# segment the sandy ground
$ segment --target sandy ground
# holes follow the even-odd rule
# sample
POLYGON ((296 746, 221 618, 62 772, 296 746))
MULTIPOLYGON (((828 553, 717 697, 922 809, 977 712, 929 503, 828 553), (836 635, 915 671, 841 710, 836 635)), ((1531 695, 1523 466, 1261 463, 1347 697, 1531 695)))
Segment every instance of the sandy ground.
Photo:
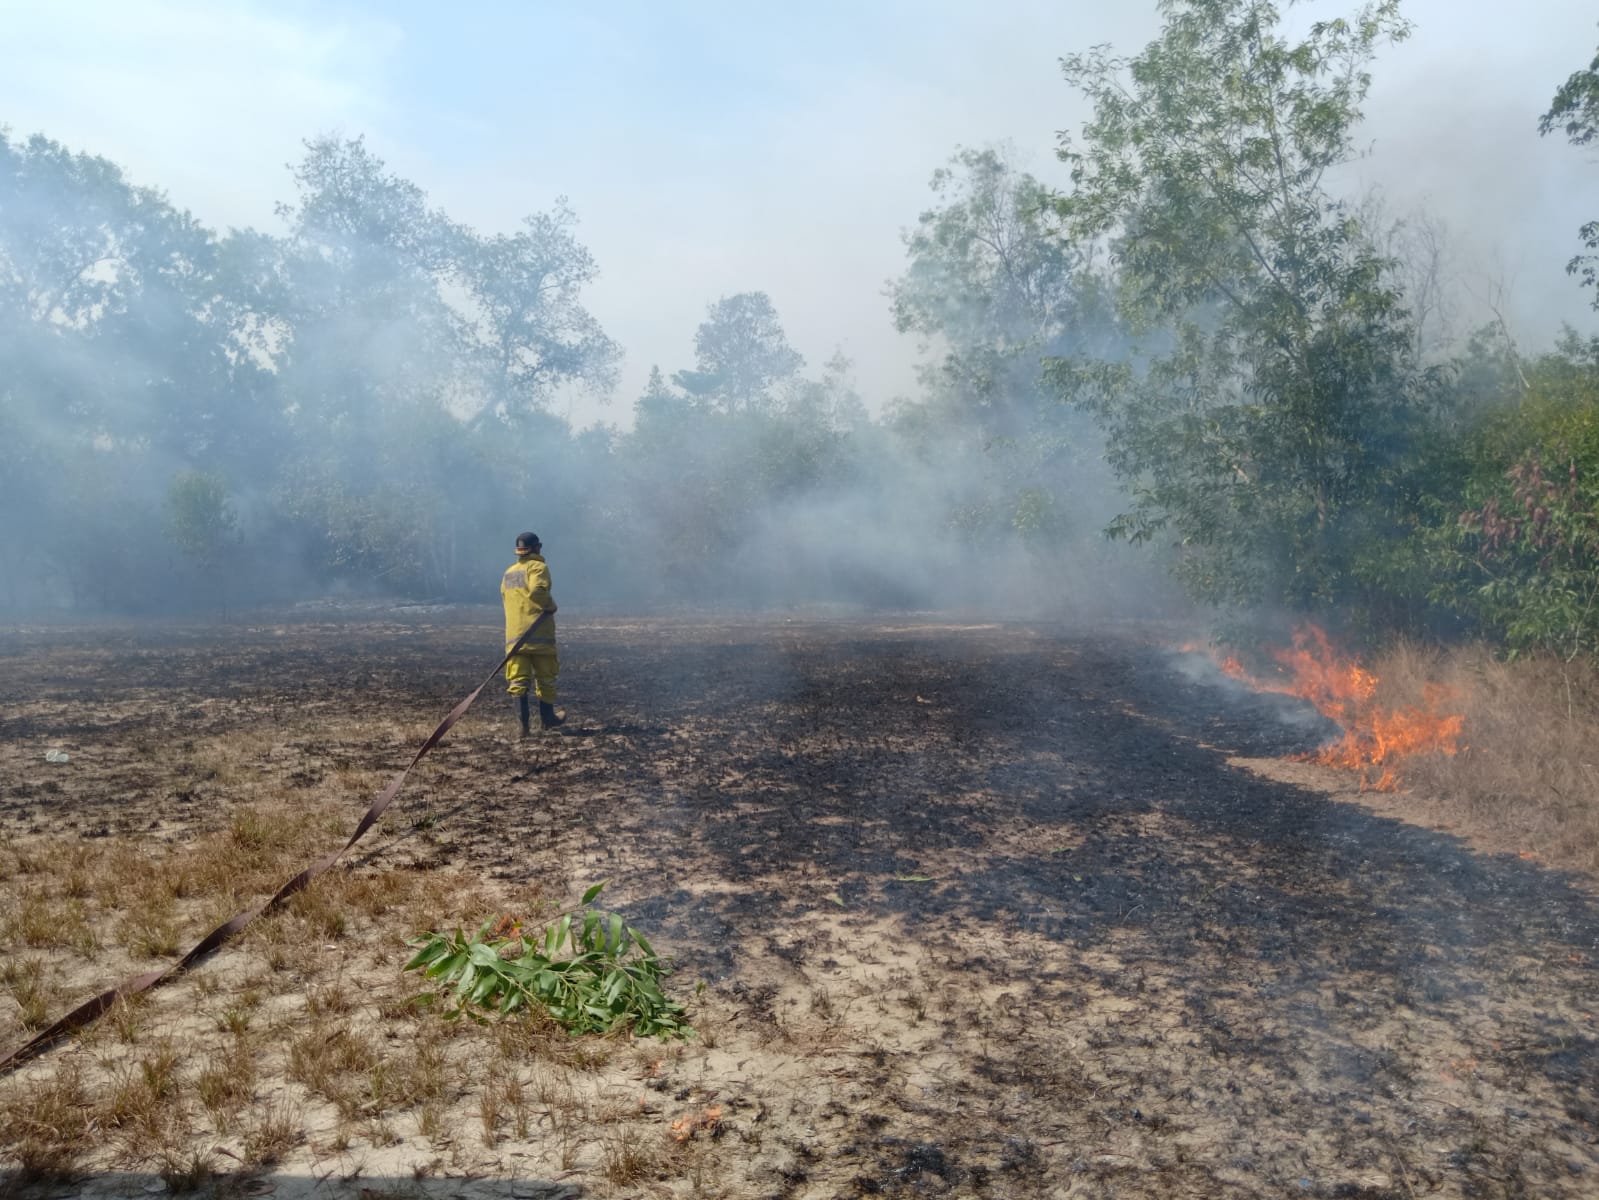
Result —
MULTIPOLYGON (((11 1167, 25 1161, 21 1117, 74 1079, 79 1128, 54 1180, 12 1170, 9 1189, 39 1195, 135 1195, 188 1188, 224 1195, 619 1197, 1078 1196, 1599 1196, 1596 994, 1599 912, 1588 883, 1405 818, 1407 798, 1349 796, 1339 774, 1282 760, 1320 736, 1314 721, 1284 722, 1282 701, 1206 687, 1183 675, 1154 630, 900 620, 585 620, 562 613, 564 731, 519 743, 507 701, 493 688, 415 777, 395 809, 309 902, 267 919, 201 967, 0 1082, 11 1167), (418 929, 540 911, 606 879, 605 898, 678 963, 670 983, 700 1034, 686 1043, 581 1039, 411 1015, 405 939, 418 929), (229 1073, 242 1082, 232 1104, 210 1102, 229 1073), (159 1115, 136 1111, 142 1085, 159 1115)), ((493 612, 391 611, 211 627, 29 627, 0 633, 0 882, 11 1000, 0 995, 0 1043, 25 1038, 24 963, 55 1014, 112 980, 170 957, 240 902, 266 894, 275 822, 296 830, 283 855, 331 849, 428 728, 493 662, 493 612)))

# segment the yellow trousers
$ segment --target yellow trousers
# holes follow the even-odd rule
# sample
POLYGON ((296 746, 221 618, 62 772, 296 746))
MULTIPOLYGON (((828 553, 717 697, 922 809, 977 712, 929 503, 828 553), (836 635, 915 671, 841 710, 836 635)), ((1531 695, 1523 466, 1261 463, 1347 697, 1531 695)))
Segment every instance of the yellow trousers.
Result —
POLYGON ((556 679, 560 670, 556 648, 552 645, 521 650, 507 661, 505 671, 509 693, 514 696, 528 694, 530 678, 533 682, 538 701, 554 704, 556 697, 556 679))

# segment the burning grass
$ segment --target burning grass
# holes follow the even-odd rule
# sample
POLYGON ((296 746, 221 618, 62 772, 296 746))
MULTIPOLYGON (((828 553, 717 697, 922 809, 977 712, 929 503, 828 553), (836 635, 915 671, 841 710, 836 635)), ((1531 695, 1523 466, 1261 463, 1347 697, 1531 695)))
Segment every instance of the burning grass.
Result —
POLYGON ((1414 674, 1372 670, 1334 648, 1325 631, 1311 623, 1294 630, 1291 647, 1266 650, 1272 665, 1268 671, 1250 671, 1235 654, 1216 658, 1222 672, 1258 691, 1278 693, 1309 701, 1322 716, 1339 726, 1339 735, 1307 757, 1312 762, 1359 772, 1362 790, 1393 791, 1399 787, 1401 765, 1413 757, 1433 755, 1453 756, 1458 752, 1464 717, 1456 709, 1456 690, 1430 679, 1417 679, 1414 674))
POLYGON ((1255 652, 1267 665, 1250 669, 1237 654, 1211 654, 1221 672, 1255 690, 1303 698, 1340 731, 1303 760, 1352 772, 1362 792, 1403 793, 1383 810, 1468 835, 1498 850, 1589 873, 1599 872, 1599 669, 1589 662, 1534 655, 1508 660, 1479 645, 1444 649, 1402 642, 1364 664, 1337 650, 1323 630, 1310 624, 1295 631, 1292 647, 1255 652))

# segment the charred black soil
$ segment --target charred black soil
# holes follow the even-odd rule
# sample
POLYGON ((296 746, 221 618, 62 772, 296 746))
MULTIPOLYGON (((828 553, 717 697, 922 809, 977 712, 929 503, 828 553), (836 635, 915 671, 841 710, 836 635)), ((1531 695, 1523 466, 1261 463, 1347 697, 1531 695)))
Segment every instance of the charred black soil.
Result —
MULTIPOLYGON (((405 813, 360 844, 341 871, 456 871, 563 895, 607 878, 607 897, 680 964, 674 982, 710 1031, 649 1088, 727 1107, 693 1181, 666 1158, 636 1181, 577 1167, 581 1195, 1588 1196, 1599 1194, 1599 1036, 1595 1029, 1599 909, 1585 883, 1318 792, 1267 780, 1229 760, 1310 749, 1315 730, 1280 722, 1275 706, 1186 682, 1156 636, 1133 629, 798 619, 581 621, 562 628, 564 730, 519 744, 502 687, 494 684, 400 799, 405 813)), ((259 737, 280 791, 314 793, 340 772, 383 776, 493 661, 494 614, 455 612, 364 621, 260 623, 227 628, 25 628, 0 640, 0 832, 7 840, 126 838, 173 846, 225 824, 234 802, 226 777, 172 765, 198 738, 259 737)), ((7 1044, 24 1035, 14 1006, 5 1015, 7 1044)), ((71 1049, 29 1068, 35 1081, 71 1049)))

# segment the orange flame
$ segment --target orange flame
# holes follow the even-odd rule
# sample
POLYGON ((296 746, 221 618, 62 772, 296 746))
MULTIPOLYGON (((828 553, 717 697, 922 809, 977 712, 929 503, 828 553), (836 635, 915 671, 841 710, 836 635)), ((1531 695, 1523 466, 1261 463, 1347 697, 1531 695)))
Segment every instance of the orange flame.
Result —
POLYGON ((1409 755, 1431 753, 1456 754, 1464 717, 1443 711, 1452 701, 1450 690, 1430 683, 1424 689, 1422 706, 1389 710, 1375 701, 1378 677, 1355 662, 1338 654, 1321 628, 1307 623, 1294 631, 1292 648, 1274 651, 1272 656, 1286 673, 1281 679, 1263 680, 1253 676, 1231 655, 1218 662, 1221 670, 1259 690, 1293 695, 1308 701, 1343 730, 1342 738, 1307 758, 1320 764, 1362 771, 1362 789, 1394 791, 1399 785, 1398 761, 1409 755))
POLYGON ((677 1142, 685 1142, 692 1138, 696 1132, 702 1130, 710 1133, 714 1136, 721 1132, 722 1107, 714 1104, 703 1108, 699 1114, 686 1116, 671 1123, 671 1135, 677 1142))

